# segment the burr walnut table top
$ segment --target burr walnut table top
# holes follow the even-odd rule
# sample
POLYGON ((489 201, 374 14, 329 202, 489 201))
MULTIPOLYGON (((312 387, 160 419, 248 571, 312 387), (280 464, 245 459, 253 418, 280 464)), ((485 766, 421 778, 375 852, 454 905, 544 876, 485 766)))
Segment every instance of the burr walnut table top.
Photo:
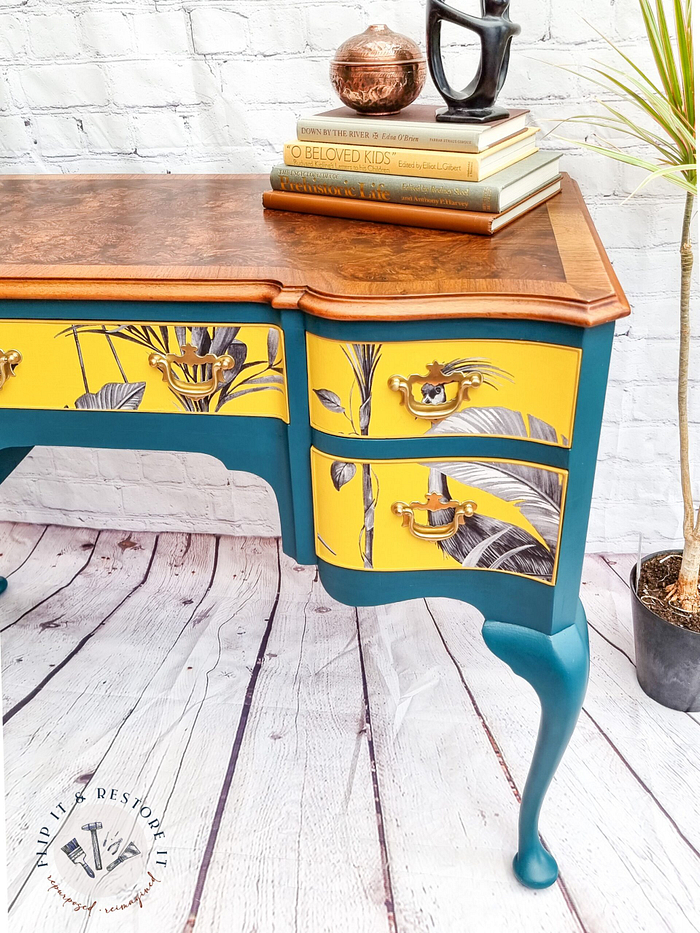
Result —
POLYGON ((59 176, 0 176, 0 298, 270 302, 276 308, 297 308, 322 317, 347 320, 401 320, 477 316, 538 319, 588 326, 622 317, 630 311, 574 181, 564 175, 562 193, 493 237, 488 237, 263 210, 260 195, 269 185, 265 175, 63 175, 59 176))

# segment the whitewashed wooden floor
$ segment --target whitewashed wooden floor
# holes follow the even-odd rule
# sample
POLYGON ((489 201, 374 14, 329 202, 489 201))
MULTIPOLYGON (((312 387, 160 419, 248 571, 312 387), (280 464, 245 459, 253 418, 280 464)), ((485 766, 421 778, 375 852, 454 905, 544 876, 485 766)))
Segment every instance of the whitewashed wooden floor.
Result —
POLYGON ((560 861, 561 881, 547 892, 526 891, 511 876, 518 806, 538 722, 535 694, 484 648, 476 611, 440 598, 360 611, 334 604, 315 580, 314 569, 296 567, 272 540, 116 532, 0 524, 0 569, 11 581, 0 602, 11 933, 76 930, 163 933, 575 933, 683 933, 700 930, 700 717, 666 710, 644 697, 635 680, 626 575, 632 558, 599 556, 587 558, 583 596, 591 625, 592 676, 584 713, 548 798, 541 823, 543 839, 560 861), (151 807, 163 815, 170 851, 167 873, 144 910, 82 921, 57 909, 32 863, 31 839, 54 795, 90 782, 115 782, 148 787, 151 807))

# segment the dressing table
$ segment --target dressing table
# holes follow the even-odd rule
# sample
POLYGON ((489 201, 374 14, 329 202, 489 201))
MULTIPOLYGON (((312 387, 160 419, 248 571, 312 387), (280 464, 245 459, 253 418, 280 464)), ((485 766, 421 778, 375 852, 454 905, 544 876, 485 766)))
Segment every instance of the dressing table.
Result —
POLYGON ((328 594, 349 605, 371 605, 441 595, 474 604, 485 617, 483 635, 490 649, 535 688, 541 702, 540 730, 521 806, 515 873, 529 887, 548 887, 557 877, 556 862, 539 841, 538 820, 544 796, 574 728, 584 696, 589 664, 587 629, 579 589, 614 322, 630 311, 575 184, 565 176, 561 194, 492 238, 262 210, 261 197, 268 180, 260 176, 12 176, 0 180, 0 481, 37 445, 194 451, 214 455, 230 469, 255 473, 271 484, 279 506, 284 551, 301 564, 316 564, 328 594))

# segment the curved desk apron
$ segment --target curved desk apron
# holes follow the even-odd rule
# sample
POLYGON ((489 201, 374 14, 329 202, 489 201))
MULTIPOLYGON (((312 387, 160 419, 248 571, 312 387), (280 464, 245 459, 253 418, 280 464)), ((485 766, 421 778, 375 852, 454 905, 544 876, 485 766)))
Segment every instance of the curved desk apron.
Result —
POLYGON ((547 887, 557 878, 557 864, 538 839, 538 819, 545 793, 572 733, 585 693, 589 658, 585 616, 578 595, 614 321, 629 309, 574 183, 564 177, 562 194, 493 238, 262 211, 260 198, 266 180, 256 176, 20 176, 0 180, 4 232, 0 237, 0 479, 4 479, 35 445, 199 451, 218 457, 228 468, 259 474, 278 496, 284 551, 302 564, 315 564, 330 595, 349 605, 372 605, 427 596, 451 596, 475 605, 485 616, 483 635, 490 649, 536 688, 542 707, 539 735, 522 801, 515 873, 529 887, 547 887))

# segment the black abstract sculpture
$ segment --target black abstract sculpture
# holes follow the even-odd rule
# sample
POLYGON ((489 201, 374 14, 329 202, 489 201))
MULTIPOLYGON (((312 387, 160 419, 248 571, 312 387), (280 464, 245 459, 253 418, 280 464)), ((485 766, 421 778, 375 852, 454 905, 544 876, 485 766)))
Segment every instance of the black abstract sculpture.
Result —
POLYGON ((520 33, 520 26, 511 22, 508 13, 511 0, 481 0, 482 16, 478 17, 457 10, 441 0, 428 0, 427 13, 427 38, 428 58, 431 75, 438 90, 449 106, 438 112, 435 119, 445 122, 490 122, 507 116, 509 111, 494 105, 505 80, 508 68, 512 38, 520 33), (472 82, 460 92, 453 89, 446 78, 441 47, 441 29, 443 20, 465 27, 479 36, 481 47, 481 55, 478 69, 472 82))

